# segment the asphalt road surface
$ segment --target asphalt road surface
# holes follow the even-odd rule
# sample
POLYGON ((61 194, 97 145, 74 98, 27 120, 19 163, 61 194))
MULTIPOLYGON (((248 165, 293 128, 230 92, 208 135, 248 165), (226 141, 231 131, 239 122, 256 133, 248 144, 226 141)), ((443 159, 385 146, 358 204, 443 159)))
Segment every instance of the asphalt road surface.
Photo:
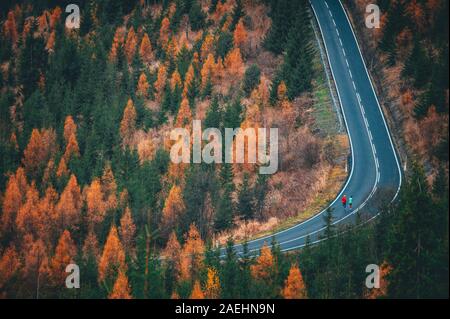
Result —
MULTIPOLYGON (((402 177, 402 172, 388 128, 370 79, 355 36, 343 6, 339 0, 311 0, 311 5, 316 19, 318 23, 337 90, 347 131, 349 136, 351 149, 350 170, 349 176, 341 191, 330 205, 332 209, 332 224, 339 226, 354 222, 358 212, 363 213, 371 219, 377 215, 376 209, 369 209, 371 203, 381 198, 385 201, 390 201, 396 198, 400 189, 402 177), (353 209, 343 207, 341 199, 344 194, 353 197, 353 209)), ((324 210, 313 217, 294 226, 269 236, 253 240, 248 242, 248 248, 251 253, 257 253, 265 241, 269 246, 274 236, 282 251, 286 251, 300 248, 304 246, 308 235, 311 243, 316 243, 323 239, 323 234, 325 229, 324 210)), ((242 246, 237 244, 235 248, 238 254, 242 252, 242 246)), ((225 253, 222 248, 221 255, 225 253)))

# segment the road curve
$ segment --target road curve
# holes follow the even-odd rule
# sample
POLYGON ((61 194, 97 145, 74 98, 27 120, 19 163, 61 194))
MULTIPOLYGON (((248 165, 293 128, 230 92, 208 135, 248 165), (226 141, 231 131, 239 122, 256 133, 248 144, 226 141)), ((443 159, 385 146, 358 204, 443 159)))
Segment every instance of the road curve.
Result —
MULTIPOLYGON (((310 0, 311 6, 319 26, 336 87, 347 132, 350 140, 351 154, 350 175, 336 199, 328 206, 333 208, 333 225, 344 225, 355 221, 356 213, 366 207, 364 213, 372 217, 377 215, 376 211, 368 209, 367 203, 375 199, 375 195, 383 196, 384 200, 393 200, 397 197, 402 181, 402 170, 390 134, 354 33, 344 8, 339 0, 310 0), (353 197, 353 210, 343 208, 340 199, 343 194, 353 197)), ((283 252, 304 247, 308 235, 311 243, 316 243, 321 240, 325 227, 324 210, 313 217, 294 226, 269 236, 256 239, 248 242, 248 248, 251 253, 257 253, 265 241, 269 246, 273 236, 283 252)), ((239 255, 242 251, 242 245, 236 245, 235 249, 239 255)), ((222 248, 221 255, 226 252, 222 248)))

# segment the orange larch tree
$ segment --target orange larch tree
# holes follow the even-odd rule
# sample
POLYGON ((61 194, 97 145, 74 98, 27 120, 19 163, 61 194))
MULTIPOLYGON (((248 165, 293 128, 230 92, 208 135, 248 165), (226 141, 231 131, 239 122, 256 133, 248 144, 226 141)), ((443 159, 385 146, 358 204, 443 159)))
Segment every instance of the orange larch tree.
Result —
POLYGON ((119 270, 126 271, 125 254, 122 245, 118 236, 117 228, 113 225, 110 231, 105 244, 102 255, 101 255, 98 267, 98 276, 99 282, 109 281, 116 276, 119 270))
POLYGON ((128 33, 125 44, 125 53, 128 63, 131 63, 135 54, 137 45, 137 37, 133 27, 131 27, 128 33))
POLYGON ((193 65, 191 64, 189 67, 185 76, 185 79, 183 89, 183 98, 187 98, 193 84, 193 82, 195 77, 195 73, 193 65))
POLYGON ((15 223, 16 215, 20 208, 22 204, 24 197, 23 195, 26 189, 21 190, 15 174, 11 174, 9 177, 4 195, 2 208, 1 223, 1 227, 2 233, 12 231, 12 228, 15 223))
POLYGON ((58 194, 55 189, 50 185, 46 190, 44 196, 40 200, 38 206, 39 216, 40 220, 38 232, 38 237, 43 239, 47 243, 52 242, 56 240, 55 235, 61 229, 57 229, 56 225, 58 218, 55 207, 58 201, 58 194))
POLYGON ((116 208, 118 203, 117 202, 117 186, 114 175, 109 162, 105 165, 105 166, 101 180, 102 192, 104 196, 104 200, 106 205, 106 207, 108 210, 116 208))
POLYGON ((281 102, 287 100, 287 89, 286 85, 284 81, 281 81, 277 88, 277 93, 278 101, 281 102))
POLYGON ((46 247, 44 243, 41 239, 34 240, 32 235, 29 234, 24 236, 24 243, 22 249, 24 253, 24 267, 22 268, 22 272, 23 278, 25 278, 27 283, 34 286, 32 288, 36 293, 35 297, 38 298, 39 291, 42 284, 45 278, 48 273, 48 267, 49 263, 48 254, 46 247))
POLYGON ((126 208, 123 215, 120 220, 120 226, 119 231, 121 240, 123 244, 123 246, 126 252, 133 256, 135 239, 136 228, 135 224, 134 224, 130 208, 126 206, 126 208))
POLYGON ((36 129, 33 129, 29 142, 27 146, 24 151, 24 156, 22 161, 26 170, 29 175, 35 176, 41 167, 47 163, 49 159, 56 151, 56 132, 52 129, 44 129, 40 130, 36 129))
POLYGON ((285 282, 285 285, 282 294, 285 299, 303 299, 307 298, 307 293, 303 279, 302 275, 299 268, 296 264, 292 264, 290 269, 289 274, 285 282))
POLYGON ((80 156, 78 143, 76 137, 74 133, 72 133, 69 138, 69 139, 67 143, 65 152, 63 156, 66 162, 69 162, 72 157, 73 156, 77 157, 80 156))
POLYGON ((206 35, 201 47, 201 53, 200 55, 203 61, 208 57, 208 55, 213 53, 214 47, 214 37, 210 34, 208 34, 206 35))
POLYGON ((240 49, 237 47, 238 48, 234 48, 231 52, 229 52, 225 58, 225 67, 228 74, 231 78, 235 78, 240 79, 243 74, 244 70, 244 65, 240 49))
POLYGON ((132 100, 130 99, 129 99, 125 108, 122 120, 120 124, 120 132, 123 142, 124 145, 129 145, 136 128, 136 118, 137 116, 135 108, 132 100))
POLYGON ((74 133, 76 137, 77 130, 77 126, 73 119, 74 118, 70 115, 68 115, 65 120, 64 127, 64 134, 63 132, 64 139, 67 145, 69 142, 70 138, 74 133))
POLYGON ((180 217, 183 213, 185 209, 185 205, 183 199, 181 188, 177 185, 173 185, 165 201, 164 206, 162 212, 162 224, 165 229, 170 230, 174 227, 179 220, 180 217))
POLYGON ((185 244, 182 251, 180 264, 181 268, 181 279, 185 280, 197 278, 199 273, 203 267, 204 253, 205 246, 203 241, 198 230, 194 224, 191 224, 185 244))
POLYGON ((95 261, 98 262, 100 255, 99 250, 99 246, 97 238, 94 232, 91 229, 88 234, 84 242, 82 249, 82 257, 84 261, 90 260, 88 259, 93 257, 95 261))
POLYGON ((160 41, 163 47, 165 47, 169 39, 170 27, 170 22, 169 18, 165 17, 161 22, 160 35, 160 41))
POLYGON ((200 282, 197 279, 194 283, 193 289, 191 295, 190 294, 190 299, 204 299, 205 297, 203 292, 201 288, 200 282))
POLYGON ((204 88, 210 78, 211 80, 214 76, 214 71, 216 66, 215 61, 213 54, 209 53, 211 54, 208 54, 207 58, 203 64, 202 68, 200 72, 201 76, 202 86, 204 88))
POLYGON ((131 289, 129 284, 128 279, 124 271, 120 270, 117 277, 112 290, 108 297, 110 299, 132 299, 131 293, 131 289))
POLYGON ((54 52, 54 47, 56 38, 56 34, 55 31, 52 31, 47 41, 45 49, 50 53, 50 54, 54 52))
POLYGON ((21 267, 20 257, 17 253, 13 245, 9 246, 11 247, 6 248, 2 255, 0 259, 0 291, 8 281, 18 272, 21 267))
POLYGON ((50 279, 54 285, 62 287, 67 274, 65 270, 68 265, 74 262, 77 252, 76 246, 72 239, 69 231, 65 230, 62 234, 55 249, 55 253, 50 263, 50 279))
POLYGON ((91 227, 102 223, 105 217, 106 213, 106 205, 103 199, 104 198, 100 181, 97 177, 91 182, 90 186, 87 186, 84 191, 84 196, 86 201, 87 211, 87 215, 88 223, 91 227))
POLYGON ((173 269, 175 273, 175 277, 178 281, 178 279, 180 275, 180 262, 181 246, 177 238, 175 231, 173 231, 170 235, 165 248, 163 252, 162 251, 162 256, 164 256, 166 262, 172 264, 173 269))
POLYGON ((265 75, 261 75, 260 83, 259 84, 257 88, 255 88, 251 94, 251 97, 255 103, 256 103, 262 107, 266 107, 269 105, 270 93, 270 86, 269 84, 270 82, 265 75))
POLYGON ((149 82, 148 84, 147 78, 144 72, 143 71, 139 77, 137 86, 136 95, 145 98, 149 97, 148 96, 149 82))
POLYGON ((51 29, 54 29, 57 23, 60 19, 62 12, 61 8, 58 6, 57 6, 51 11, 49 24, 51 29))
POLYGON ((125 29, 122 27, 118 27, 120 28, 117 28, 114 36, 112 45, 109 57, 110 62, 117 62, 118 55, 120 49, 123 45, 125 37, 125 29))
POLYGON ((57 169, 56 176, 59 178, 63 177, 67 177, 69 173, 69 171, 65 160, 63 156, 60 161, 57 169))
POLYGON ((167 70, 165 66, 161 65, 158 70, 157 77, 157 78, 154 84, 155 89, 156 93, 155 97, 157 102, 160 102, 164 93, 164 89, 166 85, 167 77, 167 70))
POLYGON ((183 98, 179 108, 175 123, 175 127, 183 127, 188 128, 191 126, 192 120, 192 115, 188 99, 184 98, 183 98))
POLYGON ((10 40, 13 45, 13 47, 15 47, 18 39, 18 34, 17 29, 14 12, 11 9, 8 13, 7 19, 4 24, 3 26, 4 30, 3 30, 6 37, 6 38, 10 40))
POLYGON ((39 228, 38 224, 40 221, 38 213, 39 194, 34 182, 31 183, 33 184, 29 187, 26 195, 24 204, 20 208, 17 213, 16 220, 16 225, 19 232, 23 234, 30 233, 36 233, 37 229, 39 228))
POLYGON ((179 88, 182 88, 182 82, 181 77, 177 69, 176 68, 172 75, 170 82, 171 89, 174 90, 177 85, 178 85, 179 88))
POLYGON ((234 46, 240 48, 242 51, 243 49, 243 45, 246 43, 247 39, 247 33, 244 25, 242 19, 240 19, 237 25, 233 34, 234 46))
POLYGON ((152 60, 154 56, 152 49, 152 46, 149 38, 147 34, 148 33, 144 33, 140 46, 139 51, 140 56, 143 62, 147 64, 151 63, 152 60))
POLYGON ((252 276, 256 279, 261 279, 266 280, 271 278, 273 274, 275 263, 270 249, 265 242, 261 250, 260 256, 256 259, 256 263, 251 266, 251 270, 252 276))
POLYGON ((61 195, 60 199, 56 207, 57 223, 60 229, 75 229, 81 220, 82 197, 80 188, 77 182, 77 179, 73 173, 69 179, 69 180, 67 185, 63 191, 61 195))

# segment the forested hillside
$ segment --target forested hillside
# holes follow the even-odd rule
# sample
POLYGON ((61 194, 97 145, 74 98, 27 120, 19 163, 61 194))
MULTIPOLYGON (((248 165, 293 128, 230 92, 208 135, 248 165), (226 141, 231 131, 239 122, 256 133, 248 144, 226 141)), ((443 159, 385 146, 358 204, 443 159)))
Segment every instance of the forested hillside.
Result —
MULTIPOLYGON (((398 201, 394 206, 381 202, 382 218, 371 224, 361 224, 336 238, 330 211, 326 241, 289 254, 281 253, 275 242, 268 242, 258 256, 237 257, 232 244, 310 216, 335 196, 346 177, 344 167, 348 152, 346 137, 333 126, 334 117, 315 38, 308 0, 213 0, 137 1, 89 0, 78 2, 81 15, 80 29, 66 28, 64 7, 54 1, 24 1, 19 4, 0 3, 0 298, 309 298, 448 297, 448 157, 440 134, 449 128, 440 121, 448 115, 448 84, 433 83, 434 75, 421 82, 424 65, 406 64, 401 76, 422 90, 410 94, 427 101, 413 109, 415 118, 430 122, 423 134, 430 134, 433 147, 428 153, 441 163, 429 179, 419 164, 414 166, 398 201), (258 173, 258 164, 175 164, 169 159, 170 131, 177 126, 192 129, 192 119, 201 119, 203 128, 279 127, 279 172, 266 176, 258 173), (365 290, 366 264, 383 264, 382 289, 375 293, 365 290), (66 267, 71 262, 80 266, 81 289, 66 289, 66 267), (227 256, 220 260, 217 245, 227 245, 227 256)), ((431 49, 418 35, 409 59, 443 57, 449 42, 433 37, 431 49)), ((436 59, 432 72, 442 77, 443 59, 436 59)), ((386 35, 384 50, 393 50, 386 35)), ((391 61, 393 66, 400 57, 392 54, 391 61)))

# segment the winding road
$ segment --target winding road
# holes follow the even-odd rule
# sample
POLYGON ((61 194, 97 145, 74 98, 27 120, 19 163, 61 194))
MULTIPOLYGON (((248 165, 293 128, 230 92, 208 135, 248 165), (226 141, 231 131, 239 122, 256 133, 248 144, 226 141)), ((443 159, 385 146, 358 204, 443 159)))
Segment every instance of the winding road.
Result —
MULTIPOLYGON (((402 181, 402 170, 384 117, 354 33, 344 8, 339 0, 311 0, 310 2, 325 45, 326 53, 336 87, 346 128, 349 136, 351 151, 350 173, 346 182, 334 201, 328 206, 333 208, 333 217, 332 224, 337 225, 343 225, 354 222, 358 211, 363 212, 373 219, 377 214, 376 209, 370 209, 368 203, 376 200, 377 195, 382 196, 384 201, 395 200, 399 192, 402 181), (353 209, 344 209, 340 200, 343 194, 353 197, 353 209)), ((251 253, 257 253, 265 241, 269 246, 273 236, 283 252, 304 247, 308 235, 311 243, 318 243, 321 239, 326 225, 323 217, 326 209, 311 218, 289 228, 269 236, 256 239, 248 242, 248 248, 251 253)), ((239 255, 242 251, 242 245, 236 245, 235 249, 239 255)), ((226 252, 222 248, 221 255, 226 252)))

